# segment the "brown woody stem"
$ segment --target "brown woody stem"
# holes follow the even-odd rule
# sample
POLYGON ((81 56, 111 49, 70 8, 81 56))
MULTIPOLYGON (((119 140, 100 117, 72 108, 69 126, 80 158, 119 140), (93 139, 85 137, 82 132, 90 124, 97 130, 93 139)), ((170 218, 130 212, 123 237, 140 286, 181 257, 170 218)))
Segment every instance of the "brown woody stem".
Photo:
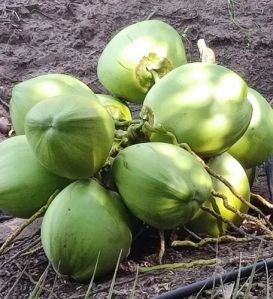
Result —
POLYGON ((187 240, 183 241, 178 240, 174 240, 171 245, 171 246, 175 247, 180 246, 187 246, 192 247, 199 248, 206 245, 213 243, 217 244, 221 242, 231 242, 229 241, 244 242, 249 241, 253 239, 252 237, 246 237, 240 238, 228 235, 224 235, 217 238, 208 237, 203 239, 200 241, 198 243, 187 240))
POLYGON ((228 180, 227 180, 222 176, 213 171, 201 158, 192 151, 188 144, 181 143, 179 146, 185 149, 191 153, 192 155, 196 157, 196 158, 203 166, 209 174, 220 181, 226 186, 227 186, 232 193, 242 202, 247 206, 259 214, 263 217, 267 225, 272 229, 273 229, 273 226, 267 218, 265 214, 258 208, 245 199, 244 198, 244 197, 240 195, 232 185, 233 184, 230 184, 228 180))
POLYGON ((165 237, 164 230, 160 230, 159 232, 160 240, 160 249, 158 257, 159 260, 159 264, 162 264, 162 260, 165 252, 165 237))
MULTIPOLYGON (((220 215, 213 210, 207 207, 203 206, 200 208, 213 216, 217 219, 225 223, 226 223, 236 231, 242 235, 246 236, 250 238, 256 239, 260 241, 264 241, 264 239, 247 233, 243 230, 235 225, 230 221, 220 215)), ((272 234, 271 235, 272 237, 272 234)))
POLYGON ((221 260, 220 260, 216 258, 212 258, 214 259, 205 260, 201 259, 190 262, 174 263, 170 264, 164 264, 148 267, 139 267, 139 271, 140 273, 144 273, 162 270, 172 269, 183 268, 191 268, 195 266, 204 266, 213 265, 221 263, 221 260))
POLYGON ((273 209, 273 204, 270 203, 269 200, 268 200, 257 194, 253 193, 251 193, 251 196, 262 203, 264 206, 270 209, 273 209))

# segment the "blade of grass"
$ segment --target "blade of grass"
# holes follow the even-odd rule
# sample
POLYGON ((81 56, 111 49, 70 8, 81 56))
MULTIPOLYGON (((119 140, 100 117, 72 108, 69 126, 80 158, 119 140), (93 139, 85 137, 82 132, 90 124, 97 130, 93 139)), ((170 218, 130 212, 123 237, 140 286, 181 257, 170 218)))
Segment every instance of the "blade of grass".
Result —
MULTIPOLYGON (((197 294, 195 298, 196 299, 198 299, 200 295, 201 295, 203 291, 206 286, 206 284, 204 284, 204 285, 201 289, 197 294)), ((216 273, 216 267, 215 270, 213 274, 213 286, 212 288, 214 292, 215 285, 216 273)), ((214 250, 216 254, 215 257, 216 255, 216 259, 217 261, 218 253, 218 247, 219 249, 218 245, 219 245, 217 240, 216 244, 216 248, 214 249, 213 247, 213 252, 214 250)), ((213 298, 212 295, 213 297, 213 293, 211 295, 211 299, 213 298)))
POLYGON ((115 282, 118 269, 122 253, 122 249, 121 248, 119 255, 116 265, 116 266, 113 276, 109 292, 106 298, 106 299, 110 299, 112 298, 114 286, 115 282))
POLYGON ((33 290, 28 298, 29 299, 38 299, 43 289, 44 284, 50 267, 51 266, 50 262, 49 262, 46 268, 40 277, 35 286, 33 290))
MULTIPOLYGON (((211 299, 215 298, 216 291, 215 284, 217 273, 216 274, 217 268, 216 269, 217 265, 217 263, 215 268, 214 275, 213 286, 212 288, 211 299)), ((215 245, 216 249, 216 259, 218 258, 219 248, 219 244, 218 239, 215 245)))
POLYGON ((100 251, 99 251, 96 262, 93 273, 92 277, 87 290, 85 295, 84 299, 89 299, 89 297, 93 284, 95 276, 97 269, 98 264, 100 255, 100 251))
POLYGON ((136 274, 136 275, 133 286, 131 290, 131 291, 130 295, 128 299, 134 299, 135 297, 135 292, 138 278, 139 270, 139 265, 137 265, 136 274))
POLYGON ((199 291, 194 299, 198 299, 201 294, 206 286, 208 284, 204 284, 200 291, 199 291))
POLYGON ((267 264, 265 260, 264 261, 265 265, 266 277, 266 295, 265 299, 270 299, 269 286, 270 286, 269 281, 269 276, 267 264))
POLYGON ((55 271, 56 272, 55 275, 55 276, 52 288, 50 293, 48 297, 48 299, 52 299, 52 298, 54 294, 54 290, 57 282, 59 269, 60 265, 60 263, 59 261, 57 272, 55 271))
POLYGON ((222 295, 223 299, 227 299, 226 296, 224 284, 221 275, 220 278, 220 283, 222 291, 222 295))
POLYGON ((253 267, 250 275, 249 282, 247 286, 246 293, 245 291, 244 299, 248 299, 250 295, 250 292, 252 287, 254 276, 255 276, 256 266, 260 255, 262 242, 260 242, 257 253, 256 252, 255 259, 253 265, 253 267))
POLYGON ((232 20, 236 19, 235 18, 235 12, 237 1, 235 0, 227 0, 227 3, 229 15, 232 20))
POLYGON ((211 294, 210 299, 213 299, 215 295, 214 296, 215 292, 215 287, 216 273, 216 269, 215 272, 213 274, 213 284, 211 294))
POLYGON ((235 287, 233 293, 232 299, 236 299, 237 297, 237 296, 239 289, 240 284, 241 272, 242 255, 242 254, 240 251, 239 266, 239 270, 237 278, 235 287))

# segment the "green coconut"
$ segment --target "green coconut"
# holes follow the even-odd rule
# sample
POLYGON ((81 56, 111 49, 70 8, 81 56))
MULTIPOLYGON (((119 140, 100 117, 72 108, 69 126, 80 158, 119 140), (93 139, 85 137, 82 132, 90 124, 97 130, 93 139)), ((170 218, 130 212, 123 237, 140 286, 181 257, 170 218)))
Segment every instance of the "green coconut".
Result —
POLYGON ((100 102, 107 110, 110 114, 114 120, 121 121, 130 121, 132 120, 132 116, 129 108, 126 103, 119 99, 110 95, 100 94, 96 94, 96 96, 100 102))
POLYGON ((212 185, 211 178, 200 163, 188 152, 174 145, 163 143, 143 143, 130 146, 121 151, 115 159, 113 165, 113 175, 118 189, 125 203, 134 215, 148 224, 154 227, 162 230, 175 228, 188 222, 198 210, 202 203, 206 201, 210 196, 212 185))
POLYGON ((228 151, 231 155, 235 157, 245 168, 251 168, 260 164, 268 159, 273 153, 273 113, 272 109, 270 105, 262 95, 253 89, 249 88, 247 97, 253 108, 253 112, 249 126, 244 134, 228 151))
POLYGON ((153 72, 160 78, 175 68, 187 62, 183 43, 179 34, 175 29, 168 24, 157 20, 147 20, 136 23, 125 28, 115 35, 102 52, 98 62, 97 74, 99 79, 102 84, 110 93, 135 103, 142 103, 147 92, 155 83, 153 72))
POLYGON ((12 122, 13 127, 17 135, 24 134, 24 123, 25 117, 28 111, 36 104, 41 101, 55 96, 69 94, 73 93, 78 94, 85 94, 94 100, 95 98, 94 94, 89 87, 79 80, 71 76, 62 74, 49 74, 45 75, 41 75, 31 79, 22 82, 15 85, 12 90, 12 95, 10 103, 10 114, 12 122))
POLYGON ((255 180, 256 174, 256 167, 251 167, 253 168, 245 169, 246 174, 248 178, 250 187, 252 187, 253 184, 255 180))
POLYGON ((50 172, 41 165, 34 155, 29 145, 25 136, 21 135, 10 138, 0 143, 0 209, 15 217, 28 218, 34 214, 37 210, 47 203, 48 199, 56 190, 61 190, 72 181, 57 176, 50 172))
POLYGON ((46 254, 56 271, 62 275, 78 280, 89 280, 92 276, 97 259, 98 259, 98 264, 96 272, 96 276, 101 276, 106 274, 115 268, 120 253, 121 251, 121 261, 128 255, 130 248, 132 239, 127 211, 123 204, 117 197, 112 195, 98 183, 93 179, 88 179, 74 182, 59 193, 51 204, 46 213, 42 222, 41 235, 42 245, 46 254))
MULTIPOLYGON (((249 124, 252 112, 252 107, 247 98, 247 86, 241 77, 232 71, 224 67, 218 65, 206 63, 190 63, 177 68, 165 76, 155 85, 151 89, 148 93, 143 104, 144 105, 141 113, 143 117, 148 118, 149 123, 155 128, 161 127, 175 135, 176 138, 179 143, 187 143, 198 154, 205 157, 213 156, 222 153, 232 145, 243 135, 249 124)), ((150 141, 172 142, 165 134, 154 133, 149 135, 150 141)))
MULTIPOLYGON (((229 181, 236 190, 245 200, 250 201, 250 188, 248 178, 244 169, 239 162, 228 153, 223 153, 223 154, 211 159, 208 163, 209 167, 229 181)), ((200 209, 193 218, 186 226, 192 231, 199 234, 215 237, 225 234, 228 228, 227 224, 219 220, 218 220, 207 212, 200 209)), ((236 214, 225 208, 222 200, 223 199, 211 196, 209 200, 202 205, 204 206, 214 210, 214 211, 230 221, 236 226, 240 226, 243 220, 236 214)), ((240 200, 221 182, 217 178, 212 178, 213 186, 215 191, 223 194, 227 197, 229 205, 244 213, 248 213, 248 207, 240 200)))
POLYGON ((114 124, 112 118, 104 107, 97 101, 92 101, 87 97, 71 94, 73 95, 64 95, 42 101, 34 106, 27 114, 25 122, 25 132, 32 149, 42 165, 54 173, 67 178, 76 179, 92 177, 104 164, 108 156, 113 143, 114 133, 114 124))

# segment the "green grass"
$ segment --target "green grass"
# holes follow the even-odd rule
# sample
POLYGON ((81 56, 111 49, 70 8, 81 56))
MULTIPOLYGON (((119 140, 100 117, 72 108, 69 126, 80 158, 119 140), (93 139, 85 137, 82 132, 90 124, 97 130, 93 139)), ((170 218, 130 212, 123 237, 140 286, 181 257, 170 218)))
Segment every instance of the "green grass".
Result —
POLYGON ((235 20, 236 12, 236 5, 238 4, 239 0, 227 0, 227 2, 228 12, 230 17, 233 21, 235 20))
MULTIPOLYGON (((242 259, 242 255, 240 252, 239 263, 239 272, 236 281, 228 286, 222 280, 218 288, 214 285, 212 289, 205 291, 207 295, 205 298, 216 299, 214 298, 233 299, 241 298, 246 299, 252 299, 251 291, 254 282, 256 271, 256 266, 260 257, 262 241, 255 253, 254 266, 249 277, 242 281, 241 277, 242 259)), ((49 263, 37 282, 33 290, 27 299, 36 299, 40 298, 46 282, 47 277, 51 264, 49 263)), ((114 287, 116 282, 118 270, 122 254, 122 250, 119 255, 108 292, 107 299, 112 299, 114 294, 114 287)), ((85 299, 92 299, 92 289, 99 260, 101 254, 98 254, 92 277, 85 293, 82 298, 85 299)), ((135 299, 136 297, 137 284, 139 276, 139 267, 137 267, 134 280, 132 287, 128 291, 128 299, 135 299)), ((26 269, 27 265, 26 265, 19 275, 11 288, 5 298, 8 299, 18 284, 26 269)), ((270 299, 269 280, 269 275, 267 267, 265 272, 266 278, 266 284, 263 299, 270 299)), ((48 299, 56 298, 57 296, 54 291, 58 275, 56 274, 48 299)), ((200 290, 200 292, 192 298, 199 299, 204 298, 204 294, 204 290, 200 290)), ((212 275, 215 279, 217 276, 217 267, 212 275)), ((218 251, 216 247, 216 258, 218 251)), ((217 265, 218 268, 221 265, 217 265)))

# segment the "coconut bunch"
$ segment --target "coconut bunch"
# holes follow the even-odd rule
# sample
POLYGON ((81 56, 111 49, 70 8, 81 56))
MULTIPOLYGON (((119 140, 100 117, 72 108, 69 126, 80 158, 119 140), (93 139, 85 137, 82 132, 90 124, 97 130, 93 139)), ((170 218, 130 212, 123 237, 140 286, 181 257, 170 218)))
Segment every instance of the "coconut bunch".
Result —
POLYGON ((224 205, 214 194, 218 192, 225 195, 229 205, 246 214, 249 208, 237 198, 224 183, 212 176, 200 161, 205 160, 208 167, 230 182, 246 201, 250 201, 250 185, 246 171, 251 172, 254 167, 264 161, 272 154, 273 116, 270 106, 258 92, 250 88, 240 76, 228 68, 212 63, 201 62, 187 63, 185 50, 180 34, 168 24, 154 19, 133 24, 118 32, 108 43, 99 58, 97 70, 98 78, 109 94, 96 94, 80 80, 64 74, 45 74, 14 85, 10 106, 10 111, 13 128, 17 135, 0 144, 0 209, 14 216, 28 218, 44 205, 55 191, 59 192, 44 215, 41 231, 42 244, 47 257, 59 274, 79 280, 89 280, 95 270, 98 277, 104 275, 114 268, 118 259, 124 260, 130 252, 135 218, 161 231, 173 229, 186 225, 198 233, 213 236, 225 234, 230 227, 201 208, 206 207, 239 227, 243 219, 224 205), (132 114, 126 102, 141 104, 140 119, 132 119, 132 114))
POLYGON ((18 84, 13 88, 11 103, 11 117, 14 129, 17 135, 8 139, 0 144, 1 157, 0 162, 2 174, 0 178, 0 208, 9 214, 18 217, 27 218, 31 216, 46 204, 51 195, 58 189, 59 193, 45 215, 42 227, 42 239, 44 250, 58 273, 79 280, 89 279, 92 275, 96 265, 96 275, 103 275, 115 267, 118 257, 124 259, 129 253, 132 238, 129 214, 118 195, 109 191, 94 177, 107 162, 114 139, 114 120, 128 121, 132 119, 130 109, 120 100, 108 95, 94 94, 90 88, 76 78, 62 74, 47 74, 30 79, 18 84))
MULTIPOLYGON (((210 168, 232 184, 238 194, 244 198, 245 202, 238 199, 224 183, 212 177, 211 188, 227 197, 229 206, 243 213, 247 213, 249 205, 244 204, 250 201, 250 186, 253 182, 253 174, 256 166, 267 160, 272 154, 273 115, 271 107, 263 96, 253 89, 249 87, 243 78, 233 71, 225 67, 213 63, 213 59, 208 59, 209 62, 184 63, 165 74, 161 77, 161 72, 156 69, 149 71, 154 83, 146 94, 143 100, 140 115, 144 123, 142 130, 148 141, 157 147, 161 143, 173 144, 179 147, 186 145, 197 155, 206 161, 210 168)), ((156 178, 158 173, 168 176, 168 170, 175 167, 164 167, 159 158, 157 167, 153 164, 150 155, 147 161, 142 156, 147 154, 144 149, 140 151, 136 150, 136 156, 130 157, 135 146, 130 146, 118 154, 113 164, 113 174, 117 187, 129 209, 138 217, 152 226, 163 229, 170 229, 156 210, 155 201, 162 208, 162 204, 153 194, 150 200, 151 189, 146 190, 146 182, 151 177, 156 178), (130 173, 141 173, 138 164, 141 170, 148 168, 148 172, 140 182, 136 179, 127 179, 130 173), (158 222, 153 219, 154 215, 158 222), (143 189, 145 196, 141 193, 143 189)), ((200 210, 196 213, 187 210, 187 214, 191 220, 184 217, 172 227, 188 224, 195 233, 217 237, 226 233, 229 228, 226 223, 200 210)), ((109 51, 116 40, 122 37, 123 30, 109 42, 99 61, 98 74, 101 82, 108 91, 116 95, 122 95, 123 89, 112 89, 103 74, 102 69, 107 69, 109 63, 102 64, 106 56, 112 60, 117 59, 117 63, 124 58, 122 50, 117 57, 111 56, 109 51)), ((210 209, 236 226, 240 226, 243 219, 224 206, 222 200, 210 195, 203 205, 210 209)), ((137 74, 138 67, 127 61, 123 65, 128 74, 133 71, 137 74)), ((136 74, 134 82, 126 82, 127 86, 140 85, 136 74)), ((122 76, 118 71, 115 75, 122 83, 122 76)), ((142 144, 144 148, 148 150, 150 144, 142 144)), ((130 101, 128 92, 124 98, 130 101)), ((166 219, 170 226, 172 221, 166 219)), ((172 160, 167 154, 166 159, 172 160)), ((145 70, 149 70, 148 64, 145 70)), ((179 190, 178 185, 175 190, 179 190)))

